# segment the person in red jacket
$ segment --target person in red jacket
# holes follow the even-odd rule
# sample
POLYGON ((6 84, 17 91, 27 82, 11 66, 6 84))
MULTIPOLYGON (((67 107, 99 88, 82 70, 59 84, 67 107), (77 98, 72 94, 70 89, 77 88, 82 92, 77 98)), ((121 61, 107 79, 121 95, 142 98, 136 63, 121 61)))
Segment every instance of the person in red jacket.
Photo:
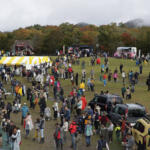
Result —
POLYGON ((104 85, 105 87, 107 83, 107 79, 106 81, 107 78, 107 75, 105 74, 104 73, 103 78, 104 85))
POLYGON ((62 137, 61 133, 62 135, 60 125, 57 123, 55 124, 56 128, 54 134, 53 134, 56 146, 56 149, 59 150, 57 149, 63 150, 63 146, 62 137))
POLYGON ((98 64, 102 63, 101 62, 100 58, 97 58, 96 63, 98 64))
POLYGON ((77 126, 76 122, 74 121, 73 120, 69 127, 69 130, 71 135, 72 143, 71 148, 72 146, 73 150, 76 150, 77 149, 76 140, 77 126))
POLYGON ((53 75, 51 75, 50 78, 50 85, 53 86, 54 84, 55 79, 53 75))
POLYGON ((68 70, 69 74, 69 78, 71 78, 71 74, 73 71, 72 67, 69 67, 68 70))

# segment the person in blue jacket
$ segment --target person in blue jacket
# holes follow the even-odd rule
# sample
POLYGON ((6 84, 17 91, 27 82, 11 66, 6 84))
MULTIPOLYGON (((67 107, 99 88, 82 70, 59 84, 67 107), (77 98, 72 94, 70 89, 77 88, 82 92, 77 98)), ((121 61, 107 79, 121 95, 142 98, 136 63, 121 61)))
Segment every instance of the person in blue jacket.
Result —
POLYGON ((22 118, 21 123, 23 126, 23 122, 26 117, 28 112, 29 112, 29 109, 27 105, 26 104, 25 102, 21 109, 22 114, 22 118))

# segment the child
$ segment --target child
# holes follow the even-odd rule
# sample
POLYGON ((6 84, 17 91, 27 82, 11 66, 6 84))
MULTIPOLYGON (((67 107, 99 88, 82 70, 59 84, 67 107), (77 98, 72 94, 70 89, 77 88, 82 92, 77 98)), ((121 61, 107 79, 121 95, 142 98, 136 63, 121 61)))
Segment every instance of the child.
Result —
POLYGON ((40 142, 40 129, 39 131, 40 120, 41 119, 37 118, 35 124, 35 131, 33 140, 34 142, 37 138, 38 142, 40 142))

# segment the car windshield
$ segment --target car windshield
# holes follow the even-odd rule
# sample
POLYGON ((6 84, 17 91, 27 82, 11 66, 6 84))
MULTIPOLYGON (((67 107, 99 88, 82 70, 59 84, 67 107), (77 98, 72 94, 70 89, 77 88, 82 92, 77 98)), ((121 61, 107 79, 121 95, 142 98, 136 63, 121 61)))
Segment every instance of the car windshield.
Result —
POLYGON ((114 104, 118 104, 122 103, 122 98, 119 96, 110 96, 112 97, 108 97, 108 100, 112 102, 114 104))
POLYGON ((145 114, 145 110, 139 109, 130 109, 132 110, 128 110, 128 116, 131 117, 143 117, 145 114))
POLYGON ((118 107, 118 106, 113 110, 116 114, 117 113, 121 115, 125 115, 125 108, 121 107, 118 107))

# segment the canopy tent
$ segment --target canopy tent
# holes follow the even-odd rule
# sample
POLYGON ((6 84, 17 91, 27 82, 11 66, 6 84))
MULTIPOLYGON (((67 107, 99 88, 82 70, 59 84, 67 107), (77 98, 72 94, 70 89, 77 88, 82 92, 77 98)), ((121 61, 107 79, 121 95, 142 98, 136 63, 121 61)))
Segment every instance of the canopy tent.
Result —
POLYGON ((15 57, 1 57, 0 62, 1 66, 2 64, 5 65, 24 65, 24 66, 28 65, 33 66, 38 65, 43 63, 47 63, 50 62, 50 58, 47 56, 19 56, 21 57, 17 56, 13 56, 15 57))

